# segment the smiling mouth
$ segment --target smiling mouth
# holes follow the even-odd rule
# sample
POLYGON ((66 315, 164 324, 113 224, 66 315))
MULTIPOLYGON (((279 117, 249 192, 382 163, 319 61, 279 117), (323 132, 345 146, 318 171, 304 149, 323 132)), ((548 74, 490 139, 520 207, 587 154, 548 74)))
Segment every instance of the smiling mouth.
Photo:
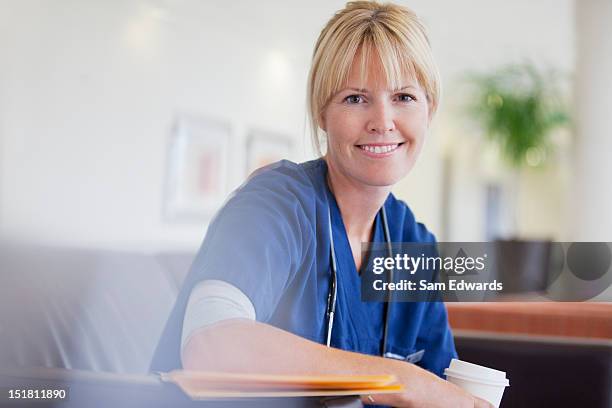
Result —
POLYGON ((369 144, 357 145, 360 149, 368 153, 378 155, 385 155, 393 152, 399 147, 405 143, 403 142, 401 143, 377 144, 369 144))

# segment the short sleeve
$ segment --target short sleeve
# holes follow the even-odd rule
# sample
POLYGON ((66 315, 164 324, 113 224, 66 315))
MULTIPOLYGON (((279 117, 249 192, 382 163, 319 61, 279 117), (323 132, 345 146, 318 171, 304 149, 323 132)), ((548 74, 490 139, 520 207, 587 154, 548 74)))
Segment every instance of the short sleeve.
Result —
POLYGON ((283 293, 301 265, 305 247, 309 243, 308 220, 304 208, 304 203, 295 188, 299 188, 299 183, 288 183, 287 176, 270 170, 265 174, 256 176, 234 194, 228 201, 212 222, 191 270, 191 281, 195 283, 207 279, 215 279, 225 281, 239 288, 251 301, 255 309, 258 321, 267 322, 274 312, 283 293), (282 189, 284 183, 293 188, 282 189))
POLYGON ((218 280, 226 282, 235 287, 247 296, 255 309, 257 321, 268 322, 272 320, 281 298, 293 282, 295 276, 305 270, 304 258, 311 260, 314 246, 314 221, 316 217, 316 196, 310 174, 300 165, 286 161, 280 161, 259 170, 232 194, 211 222, 201 247, 196 256, 184 281, 156 348, 150 367, 151 371, 168 371, 181 367, 181 340, 186 309, 191 292, 202 282, 208 280, 218 280))

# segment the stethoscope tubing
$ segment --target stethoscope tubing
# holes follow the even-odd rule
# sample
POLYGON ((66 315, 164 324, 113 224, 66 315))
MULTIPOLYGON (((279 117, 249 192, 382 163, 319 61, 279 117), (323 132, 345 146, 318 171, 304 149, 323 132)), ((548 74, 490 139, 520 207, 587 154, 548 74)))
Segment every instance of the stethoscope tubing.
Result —
POLYGON ((328 294, 327 305, 327 315, 328 319, 327 328, 327 335, 326 344, 329 348, 331 345, 331 338, 333 326, 335 311, 337 300, 337 265, 331 221, 331 213, 328 207, 328 220, 330 243, 332 273, 331 274, 330 290, 328 294))

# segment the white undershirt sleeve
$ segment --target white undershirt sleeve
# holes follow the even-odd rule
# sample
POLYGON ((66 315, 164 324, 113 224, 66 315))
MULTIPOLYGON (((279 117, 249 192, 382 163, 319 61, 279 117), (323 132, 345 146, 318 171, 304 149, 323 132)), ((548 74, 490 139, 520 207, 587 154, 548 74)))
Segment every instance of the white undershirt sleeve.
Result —
POLYGON ((255 309, 250 299, 237 287, 227 282, 220 280, 204 280, 196 285, 191 292, 186 309, 183 325, 181 344, 181 355, 192 334, 198 329, 209 326, 220 321, 229 319, 240 318, 252 320, 256 320, 256 316, 255 309))

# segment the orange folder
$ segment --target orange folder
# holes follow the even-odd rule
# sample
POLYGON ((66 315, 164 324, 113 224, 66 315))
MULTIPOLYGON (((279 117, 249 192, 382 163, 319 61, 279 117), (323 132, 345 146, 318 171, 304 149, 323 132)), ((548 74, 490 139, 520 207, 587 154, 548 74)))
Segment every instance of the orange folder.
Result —
POLYGON ((391 375, 336 375, 314 376, 293 376, 254 374, 236 374, 181 370, 176 370, 168 373, 160 373, 162 381, 175 383, 188 395, 193 399, 228 398, 255 397, 298 397, 321 396, 366 395, 403 392, 404 386, 396 382, 396 377, 391 375))

